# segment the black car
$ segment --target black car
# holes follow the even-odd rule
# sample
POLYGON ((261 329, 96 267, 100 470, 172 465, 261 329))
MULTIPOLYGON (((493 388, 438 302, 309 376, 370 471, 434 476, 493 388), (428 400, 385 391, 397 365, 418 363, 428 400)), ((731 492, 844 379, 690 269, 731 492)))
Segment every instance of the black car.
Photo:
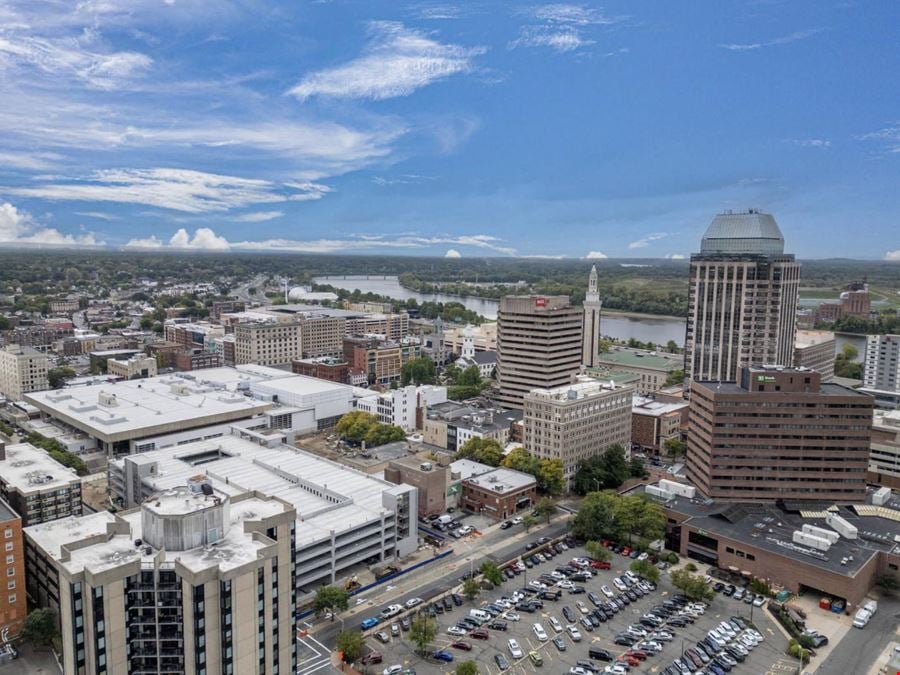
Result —
POLYGON ((599 595, 592 591, 587 593, 588 597, 592 604, 596 606, 600 605, 602 601, 599 595))
POLYGON ((463 602, 462 596, 456 593, 452 593, 450 597, 451 597, 453 604, 457 606, 462 606, 463 602))
POLYGON ((494 656, 495 662, 500 670, 503 671, 507 670, 509 668, 509 664, 507 660, 503 654, 497 652, 494 656))
POLYGON ((616 602, 621 603, 624 607, 624 605, 628 605, 632 602, 631 601, 626 595, 623 594, 618 596, 615 600, 616 602))
POLYGON ((526 550, 532 550, 536 548, 537 544, 533 542, 530 542, 526 544, 526 550))
POLYGON ((613 660, 614 658, 613 654, 607 650, 597 647, 591 646, 589 650, 588 654, 591 659, 596 659, 609 662, 613 660))
POLYGON ((512 522, 508 520, 501 523, 500 528, 505 530, 506 529, 510 529, 508 528, 512 527, 512 522))
POLYGON ((508 568, 504 568, 503 572, 504 576, 508 579, 513 579, 515 575, 515 574, 512 569, 507 567, 508 568))
POLYGON ((542 599, 555 601, 560 599, 562 595, 561 591, 557 589, 549 589, 544 591, 539 595, 542 599))
POLYGON ((725 584, 721 582, 716 582, 713 586, 713 590, 716 592, 721 592, 725 589, 725 584))
POLYGON ((613 642, 618 645, 631 647, 634 644, 635 640, 627 635, 617 635, 613 642))
POLYGON ((599 608, 595 608, 592 612, 592 616, 596 617, 599 622, 606 622, 608 619, 608 617, 604 611, 599 608))
POLYGON ((630 601, 634 602, 638 600, 638 596, 635 594, 633 590, 629 589, 625 591, 624 595, 629 598, 630 601))
POLYGON ((515 606, 516 610, 523 611, 529 613, 535 613, 536 607, 529 601, 519 601, 515 606))
POLYGON ((442 599, 442 603, 446 611, 448 611, 452 610, 453 604, 451 598, 448 596, 446 596, 442 599))
POLYGON ((587 660, 577 660, 576 665, 585 669, 592 672, 599 672, 599 667, 591 661, 587 660))
POLYGON ((496 620, 488 624, 488 628, 495 630, 503 631, 507 631, 508 627, 507 622, 500 620, 496 620))
POLYGON ((565 606, 562 608, 562 612, 567 622, 572 623, 576 622, 576 616, 573 610, 569 606, 565 606))
POLYGON ((569 594, 572 595, 584 594, 586 592, 584 587, 580 586, 574 586, 573 588, 569 589, 569 594))
POLYGON ((685 627, 688 623, 678 616, 667 621, 667 626, 680 627, 685 627))

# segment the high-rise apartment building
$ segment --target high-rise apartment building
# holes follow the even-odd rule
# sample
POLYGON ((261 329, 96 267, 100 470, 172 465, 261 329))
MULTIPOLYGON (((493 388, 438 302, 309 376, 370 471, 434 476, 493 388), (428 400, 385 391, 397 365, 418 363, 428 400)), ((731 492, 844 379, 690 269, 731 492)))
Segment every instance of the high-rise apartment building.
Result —
POLYGON ((525 449, 534 456, 544 459, 558 459, 563 462, 565 479, 570 487, 581 462, 603 452, 612 445, 621 445, 626 451, 630 448, 632 425, 632 388, 586 378, 574 384, 551 389, 534 389, 525 395, 523 413, 524 441, 525 449))
POLYGON ((589 277, 589 283, 583 306, 582 341, 582 364, 587 368, 597 367, 600 354, 600 318, 602 303, 600 299, 596 266, 593 265, 589 277))
POLYGON ((63 675, 146 673, 181 673, 185 675, 296 673, 295 509, 281 500, 248 493, 233 496, 216 490, 201 473, 184 485, 158 493, 137 508, 114 514, 104 511, 25 528, 28 594, 37 605, 54 609, 60 622, 63 675))
POLYGON ((499 306, 497 344, 498 357, 496 366, 498 390, 494 398, 504 407, 522 409, 524 396, 533 388, 553 389, 570 383, 581 367, 582 357, 582 309, 571 306, 568 296, 507 296, 502 298, 499 306))
POLYGON ((685 345, 685 375, 690 380, 738 381, 742 366, 768 364, 791 365, 793 357, 800 274, 800 267, 793 255, 784 253, 784 239, 775 219, 769 214, 751 210, 744 213, 725 212, 715 217, 703 237, 700 252, 691 256, 688 316, 685 345))
POLYGON ((863 383, 865 388, 886 392, 900 392, 900 335, 870 335, 867 339, 863 383))
POLYGON ((15 344, 10 344, 0 350, 0 394, 13 401, 20 400, 25 393, 49 389, 48 372, 48 356, 30 347, 25 347, 15 344))
POLYGON ((686 462, 688 479, 707 497, 736 501, 812 500, 863 501, 866 495, 866 479, 873 414, 873 400, 869 395, 832 383, 822 383, 820 373, 802 368, 745 367, 738 382, 693 381, 689 417, 691 427, 686 462))
POLYGON ((27 615, 27 607, 25 583, 25 556, 22 531, 22 520, 15 510, 0 498, 0 541, 3 547, 2 552, 4 563, 0 569, 5 570, 0 579, 0 612, 0 649, 6 646, 2 643, 18 634, 27 615))
POLYGON ((287 323, 268 321, 238 323, 234 328, 235 340, 235 365, 254 364, 270 366, 288 364, 302 356, 302 340, 300 323, 287 323))

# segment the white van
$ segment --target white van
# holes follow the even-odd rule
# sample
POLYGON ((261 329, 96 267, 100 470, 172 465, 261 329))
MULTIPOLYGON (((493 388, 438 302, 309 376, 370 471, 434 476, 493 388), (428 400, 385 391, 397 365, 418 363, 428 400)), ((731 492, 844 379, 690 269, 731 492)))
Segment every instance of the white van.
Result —
POLYGON ((548 636, 546 632, 543 627, 538 622, 533 625, 533 631, 535 635, 539 641, 543 642, 548 640, 548 636))
POLYGON ((469 617, 481 624, 485 623, 491 619, 491 616, 485 611, 477 609, 471 609, 469 612, 469 617))
POLYGON ((853 626, 859 628, 864 628, 868 623, 871 618, 872 614, 867 610, 863 608, 858 610, 856 614, 852 623, 853 626))

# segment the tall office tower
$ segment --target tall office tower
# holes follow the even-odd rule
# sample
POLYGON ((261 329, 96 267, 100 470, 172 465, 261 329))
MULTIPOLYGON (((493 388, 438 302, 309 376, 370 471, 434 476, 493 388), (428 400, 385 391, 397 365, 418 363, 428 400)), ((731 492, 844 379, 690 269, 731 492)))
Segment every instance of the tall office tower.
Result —
POLYGON ((158 493, 138 508, 113 514, 106 511, 26 527, 26 579, 29 595, 39 606, 52 608, 59 619, 63 675, 142 673, 249 675, 296 672, 296 622, 295 508, 280 499, 249 493, 232 496, 214 489, 202 473, 184 485, 158 493))
POLYGON ((867 339, 864 367, 864 388, 886 392, 900 392, 900 335, 870 335, 867 339))
POLYGON ((600 332, 600 318, 602 303, 600 299, 598 287, 598 276, 595 264, 590 271, 588 288, 583 305, 582 340, 582 365, 588 368, 597 367, 600 354, 599 346, 600 332))
POLYGON ((742 366, 768 364, 791 365, 793 357, 799 287, 800 267, 793 255, 784 253, 784 238, 774 218, 755 209, 744 213, 725 212, 715 217, 703 237, 700 252, 691 256, 688 316, 685 345, 685 376, 690 380, 738 381, 742 366))
POLYGON ((40 391, 49 389, 48 375, 49 363, 47 355, 29 347, 25 347, 15 344, 10 344, 0 350, 0 393, 12 401, 17 401, 22 399, 23 394, 35 391, 40 391))
POLYGON ((866 484, 872 426, 873 398, 863 393, 834 383, 822 383, 820 373, 804 368, 745 367, 739 382, 693 381, 690 410, 691 430, 686 458, 687 478, 707 497, 733 501, 818 500, 863 501, 866 496, 866 484))
POLYGON ((503 407, 521 409, 525 395, 533 388, 550 389, 569 384, 580 369, 582 350, 582 313, 579 308, 571 306, 568 296, 507 296, 501 299, 498 315, 497 357, 497 377, 499 388, 495 398, 503 407))

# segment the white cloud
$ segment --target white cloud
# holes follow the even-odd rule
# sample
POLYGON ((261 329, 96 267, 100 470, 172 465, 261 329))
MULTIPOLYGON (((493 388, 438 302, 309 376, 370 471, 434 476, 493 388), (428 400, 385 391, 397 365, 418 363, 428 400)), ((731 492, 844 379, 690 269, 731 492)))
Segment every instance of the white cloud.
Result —
POLYGON ((827 139, 820 139, 814 138, 812 139, 796 139, 792 140, 792 143, 801 147, 816 148, 827 149, 831 147, 831 141, 827 139))
POLYGON ((115 215, 109 214, 104 212, 90 211, 81 211, 79 212, 75 212, 75 214, 85 217, 103 220, 108 221, 114 221, 119 219, 119 217, 115 215))
POLYGON ((229 242, 223 237, 216 235, 212 229, 208 228, 199 228, 195 231, 192 239, 185 228, 179 228, 169 241, 169 246, 181 249, 214 250, 229 250, 230 246, 229 242))
POLYGON ((518 38, 510 42, 508 46, 512 49, 519 47, 547 47, 560 52, 569 52, 593 45, 597 41, 587 36, 586 30, 593 26, 610 25, 620 22, 622 18, 608 16, 598 9, 579 4, 559 3, 551 3, 529 7, 519 13, 529 19, 532 23, 521 27, 518 38))
POLYGON ((157 239, 155 235, 151 235, 150 237, 141 239, 132 239, 127 242, 126 247, 143 248, 160 248, 164 245, 161 240, 157 239))
POLYGON ((825 30, 824 28, 815 28, 806 30, 798 31, 766 41, 750 43, 727 43, 718 45, 724 49, 740 52, 754 51, 770 46, 785 45, 806 39, 825 30))
POLYGON ((250 223, 259 222, 264 222, 282 217, 284 216, 284 212, 280 211, 264 211, 260 212, 256 212, 244 214, 236 217, 233 219, 239 222, 246 222, 250 223))
POLYGON ((428 20, 455 20, 461 18, 464 14, 463 8, 459 5, 446 3, 421 3, 411 7, 414 16, 419 19, 428 20))
POLYGON ((142 204, 191 213, 205 213, 226 211, 233 208, 298 199, 315 199, 330 188, 313 184, 291 184, 283 187, 264 180, 243 178, 184 169, 156 168, 152 169, 117 169, 97 171, 81 181, 47 183, 31 187, 5 188, 7 193, 42 199, 142 204))
POLYGON ((521 258, 536 259, 548 259, 559 260, 567 257, 563 254, 531 254, 527 255, 517 256, 521 258))
POLYGON ((629 249, 634 249, 647 247, 652 242, 667 237, 669 233, 653 233, 627 244, 629 249))
POLYGON ((667 259, 676 260, 684 260, 685 256, 683 254, 673 253, 672 253, 665 256, 667 259))
POLYGON ((11 167, 13 168, 29 170, 46 170, 54 168, 56 164, 63 157, 55 153, 38 152, 34 153, 28 152, 0 152, 0 164, 7 168, 11 167))
POLYGON ((585 257, 585 259, 591 260, 606 259, 609 257, 606 254, 600 251, 589 251, 585 257))
POLYGON ((337 98, 364 98, 378 100, 407 95, 420 88, 453 75, 474 71, 473 59, 486 51, 480 47, 471 48, 441 43, 422 32, 407 28, 398 22, 379 21, 370 23, 372 38, 363 55, 343 65, 309 74, 288 92, 301 100, 315 96, 337 98))
POLYGON ((460 252, 455 249, 448 249, 444 257, 447 258, 452 258, 457 259, 462 257, 460 253, 460 252))
POLYGON ((35 221, 29 213, 18 210, 11 202, 0 203, 0 242, 7 243, 22 243, 37 244, 94 246, 103 244, 94 234, 89 232, 79 235, 65 234, 54 228, 45 228, 35 221))
POLYGON ((884 260, 888 261, 900 261, 900 249, 892 251, 886 252, 884 260))
POLYGON ((121 52, 101 53, 88 50, 83 43, 91 41, 90 32, 76 38, 47 39, 40 37, 18 34, 14 30, 0 36, 0 56, 5 57, 0 65, 11 63, 36 69, 46 74, 73 76, 95 88, 110 89, 120 86, 152 65, 152 59, 144 54, 133 52, 121 52))
POLYGON ((877 131, 855 137, 859 140, 874 141, 880 141, 884 142, 887 151, 891 153, 900 153, 900 122, 897 122, 892 125, 881 129, 877 131))

